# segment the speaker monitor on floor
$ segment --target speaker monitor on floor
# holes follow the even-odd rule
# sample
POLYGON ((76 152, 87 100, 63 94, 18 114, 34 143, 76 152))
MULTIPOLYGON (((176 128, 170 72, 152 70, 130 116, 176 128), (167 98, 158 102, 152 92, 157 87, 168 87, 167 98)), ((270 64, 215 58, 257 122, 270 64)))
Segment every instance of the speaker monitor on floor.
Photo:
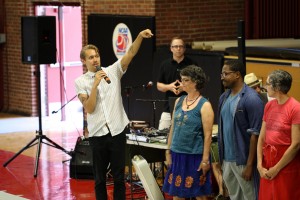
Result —
POLYGON ((70 176, 71 178, 80 179, 93 179, 93 175, 92 164, 93 160, 92 157, 92 153, 88 139, 83 139, 82 141, 81 137, 78 137, 74 152, 71 159, 70 166, 70 176))
POLYGON ((56 16, 26 16, 21 18, 22 45, 22 62, 25 64, 47 64, 56 63, 56 16))

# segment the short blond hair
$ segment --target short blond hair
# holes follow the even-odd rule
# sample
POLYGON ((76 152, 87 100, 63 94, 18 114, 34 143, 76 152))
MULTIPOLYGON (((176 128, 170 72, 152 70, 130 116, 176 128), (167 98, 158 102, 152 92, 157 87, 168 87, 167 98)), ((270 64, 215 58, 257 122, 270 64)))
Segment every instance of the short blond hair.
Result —
POLYGON ((98 49, 95 45, 89 44, 85 46, 81 49, 80 56, 80 58, 84 60, 86 56, 86 50, 87 50, 91 49, 96 51, 97 54, 99 54, 99 50, 98 49))

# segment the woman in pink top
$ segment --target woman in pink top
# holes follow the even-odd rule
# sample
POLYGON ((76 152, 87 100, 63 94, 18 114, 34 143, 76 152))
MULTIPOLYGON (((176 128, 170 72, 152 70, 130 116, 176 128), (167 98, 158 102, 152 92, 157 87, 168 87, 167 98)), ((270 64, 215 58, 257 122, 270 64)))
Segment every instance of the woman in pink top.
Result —
POLYGON ((287 94, 290 89, 292 82, 292 77, 288 72, 281 70, 275 70, 269 74, 266 83, 267 92, 269 96, 275 98, 267 103, 265 107, 262 126, 258 140, 257 153, 257 165, 261 178, 260 182, 259 197, 260 200, 275 200, 300 199, 300 189, 299 185, 300 175, 300 155, 299 151, 300 145, 300 103, 292 97, 289 97, 287 94))

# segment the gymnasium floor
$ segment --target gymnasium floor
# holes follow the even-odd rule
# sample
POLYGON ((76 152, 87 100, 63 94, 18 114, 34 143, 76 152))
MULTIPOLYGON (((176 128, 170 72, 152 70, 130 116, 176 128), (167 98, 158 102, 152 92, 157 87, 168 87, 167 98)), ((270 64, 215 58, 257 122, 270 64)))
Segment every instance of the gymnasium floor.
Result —
MULTIPOLYGON (((24 117, 0 113, 0 161, 2 166, 0 168, 0 199, 10 200, 17 199, 24 199, 45 200, 51 199, 55 200, 84 199, 94 199, 93 180, 77 179, 73 179, 69 178, 69 159, 72 157, 60 149, 54 148, 41 142, 41 151, 38 165, 35 164, 38 144, 35 145, 25 150, 19 155, 16 154, 31 141, 36 138, 36 130, 40 130, 39 127, 38 118, 34 117, 24 117), (16 155, 18 155, 12 161, 8 161, 16 155), (34 175, 37 168, 36 178, 34 175)), ((49 117, 42 119, 42 134, 44 135, 67 151, 74 149, 77 138, 82 135, 82 127, 78 127, 79 121, 74 121, 63 122, 49 117)), ((42 142, 47 142, 44 138, 42 142)))
MULTIPOLYGON (((42 117, 41 133, 36 132, 40 129, 38 117, 25 117, 3 113, 0 114, 0 200, 24 200, 28 199, 33 200, 95 200, 93 180, 87 179, 78 179, 70 178, 69 167, 71 157, 68 152, 74 150, 77 139, 82 136, 82 117, 74 115, 71 119, 62 122, 55 117, 42 117), (48 140, 42 139, 43 143, 38 144, 35 140, 29 148, 24 149, 32 141, 36 138, 42 138, 46 137, 61 147, 58 149, 46 144, 48 140), (41 146, 40 156, 36 165, 37 157, 37 146, 41 146), (23 148, 24 151, 20 152, 23 148)), ((126 181, 126 200, 144 200, 146 196, 144 189, 136 184, 131 185, 129 181, 126 181)), ((113 200, 112 194, 113 190, 113 185, 109 178, 107 187, 109 200, 113 200)), ((160 186, 163 180, 157 179, 160 186)), ((169 195, 166 199, 172 199, 169 195)))

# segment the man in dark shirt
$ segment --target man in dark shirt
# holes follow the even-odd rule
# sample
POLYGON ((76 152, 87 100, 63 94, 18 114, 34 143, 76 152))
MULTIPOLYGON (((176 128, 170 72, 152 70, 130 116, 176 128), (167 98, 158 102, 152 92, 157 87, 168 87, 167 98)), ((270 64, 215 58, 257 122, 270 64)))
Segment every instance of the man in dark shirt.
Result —
MULTIPOLYGON (((171 58, 167 59, 161 63, 160 70, 158 78, 157 87, 158 90, 165 93, 165 100, 169 100, 169 97, 178 97, 182 95, 182 90, 180 86, 180 70, 189 65, 195 64, 198 65, 194 61, 184 55, 186 48, 185 44, 183 39, 179 37, 175 37, 171 39, 170 50, 173 54, 171 58)), ((168 128, 170 128, 171 124, 171 117, 169 103, 170 102, 166 101, 162 115, 160 121, 158 129, 161 130, 168 128)))

